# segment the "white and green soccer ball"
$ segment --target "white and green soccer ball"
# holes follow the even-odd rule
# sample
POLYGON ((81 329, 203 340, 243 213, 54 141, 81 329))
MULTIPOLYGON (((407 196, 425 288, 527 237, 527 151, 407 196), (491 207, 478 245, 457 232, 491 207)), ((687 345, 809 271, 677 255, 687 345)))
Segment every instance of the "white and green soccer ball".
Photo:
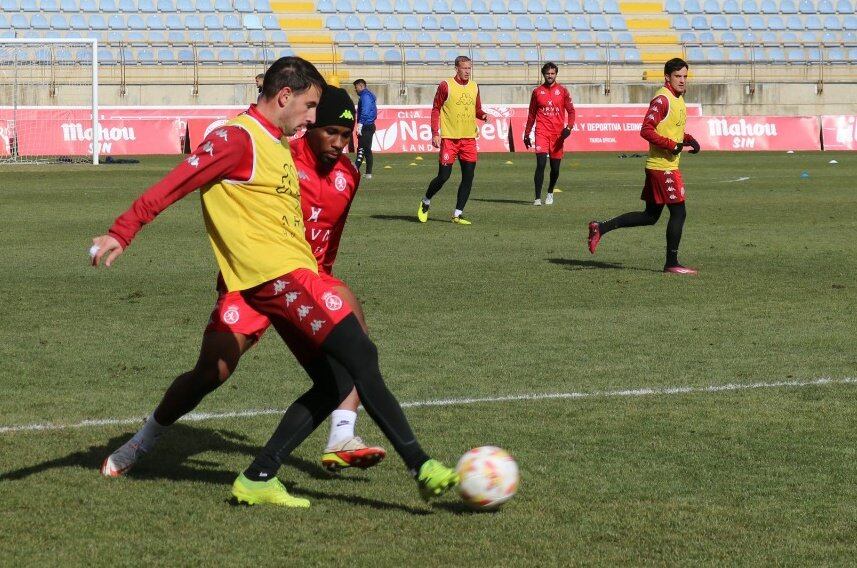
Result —
POLYGON ((513 497, 517 490, 519 482, 519 472, 517 463, 509 453, 499 447, 491 446, 482 446, 470 450, 461 457, 456 467, 460 480, 458 491, 463 500, 474 509, 488 510, 495 509, 513 497))

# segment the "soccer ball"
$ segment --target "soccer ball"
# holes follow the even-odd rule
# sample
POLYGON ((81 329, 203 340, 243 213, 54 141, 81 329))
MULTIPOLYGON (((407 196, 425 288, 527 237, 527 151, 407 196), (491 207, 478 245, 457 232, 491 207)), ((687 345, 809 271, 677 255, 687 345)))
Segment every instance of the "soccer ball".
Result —
POLYGON ((510 454, 503 449, 493 446, 482 446, 470 450, 461 457, 456 467, 460 480, 458 491, 464 501, 474 509, 490 510, 495 509, 513 497, 516 492, 519 481, 519 473, 517 464, 510 454))

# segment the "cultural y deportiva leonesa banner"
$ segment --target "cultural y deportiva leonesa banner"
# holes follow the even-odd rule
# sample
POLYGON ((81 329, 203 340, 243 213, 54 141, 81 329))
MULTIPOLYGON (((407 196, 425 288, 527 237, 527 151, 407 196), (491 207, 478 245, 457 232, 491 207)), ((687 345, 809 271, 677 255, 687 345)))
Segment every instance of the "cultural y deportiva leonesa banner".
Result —
MULTIPOLYGON (((857 116, 824 116, 820 124, 818 117, 747 116, 702 116, 699 105, 688 105, 687 131, 699 140, 705 150, 749 151, 768 150, 817 150, 821 149, 820 136, 824 135, 825 149, 857 149, 857 116)), ((98 141, 102 155, 180 154, 186 148, 194 149, 209 132, 247 108, 237 106, 195 107, 104 107, 100 109, 98 141)), ((81 108, 27 107, 13 111, 8 107, 0 107, 0 155, 9 155, 13 139, 22 155, 87 155, 97 135, 92 132, 89 111, 81 108)), ((577 117, 574 130, 564 145, 568 151, 645 151, 648 145, 638 134, 647 105, 576 105, 577 117)), ((436 153, 431 143, 430 105, 417 106, 383 106, 379 108, 373 147, 377 152, 436 153)), ((528 105, 485 105, 489 120, 480 123, 478 145, 481 152, 525 151, 522 141, 528 105)))
POLYGON ((823 142, 825 150, 857 150, 857 116, 853 115, 825 115, 821 117, 823 142))

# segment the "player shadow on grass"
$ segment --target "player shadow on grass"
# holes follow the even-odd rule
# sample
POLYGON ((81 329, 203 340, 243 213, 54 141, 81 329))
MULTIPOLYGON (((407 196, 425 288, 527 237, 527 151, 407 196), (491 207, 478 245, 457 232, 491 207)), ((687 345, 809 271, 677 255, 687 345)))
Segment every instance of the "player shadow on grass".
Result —
POLYGON ((499 199, 477 198, 473 198, 469 201, 475 201, 493 203, 507 204, 524 205, 532 205, 533 201, 510 199, 499 199))
MULTIPOLYGON (((179 423, 173 426, 150 455, 143 457, 127 476, 136 479, 168 479, 176 481, 201 481, 226 485, 231 485, 237 475, 237 471, 218 469, 218 462, 196 456, 209 452, 232 453, 242 454, 251 459, 261 450, 259 445, 250 442, 247 437, 227 430, 199 428, 179 423)), ((96 474, 106 457, 130 438, 134 432, 128 432, 111 438, 104 444, 95 446, 34 465, 6 472, 0 472, 0 481, 17 480, 53 469, 76 467, 92 470, 96 474)), ((299 470, 315 479, 330 479, 331 475, 319 465, 291 455, 283 465, 299 470)), ((339 476, 342 480, 353 482, 368 482, 367 478, 351 476, 339 476)))
POLYGON ((590 260, 585 260, 562 258, 548 258, 547 261, 553 264, 565 266, 567 270, 611 269, 620 270, 631 270, 649 272, 655 272, 659 273, 662 271, 640 267, 626 266, 620 263, 614 263, 590 260))
POLYGON ((374 219, 390 221, 402 221, 415 223, 419 223, 419 220, 413 215, 395 215, 379 214, 370 215, 370 218, 374 219))

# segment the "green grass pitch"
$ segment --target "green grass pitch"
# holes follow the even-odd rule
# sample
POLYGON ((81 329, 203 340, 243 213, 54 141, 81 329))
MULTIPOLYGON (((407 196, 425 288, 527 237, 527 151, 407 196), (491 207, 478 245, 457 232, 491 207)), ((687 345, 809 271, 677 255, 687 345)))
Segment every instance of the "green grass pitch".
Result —
MULTIPOLYGON (((1 167, 0 198, 0 565, 329 566, 451 566, 682 565, 849 565, 857 554, 857 437, 857 328, 857 158, 854 154, 714 153, 682 158, 689 206, 680 259, 702 271, 694 278, 662 275, 666 213, 658 225, 607 234, 594 257, 585 249, 586 222, 639 208, 643 160, 607 154, 566 155, 554 207, 532 207, 532 155, 482 155, 468 211, 472 227, 451 225, 458 170, 433 203, 428 224, 413 222, 418 200, 436 170, 435 157, 377 155, 375 179, 364 181, 346 229, 336 270, 362 300, 388 385, 402 402, 524 395, 524 400, 412 407, 406 412, 430 454, 450 464, 473 445, 500 445, 517 457, 523 475, 519 495, 496 514, 472 514, 452 496, 426 507, 395 454, 376 468, 329 477, 317 463, 328 432, 326 424, 301 446, 279 474, 291 491, 312 501, 309 511, 230 505, 229 486, 267 438, 280 418, 272 413, 182 422, 126 479, 106 480, 97 475, 101 460, 136 430, 137 424, 82 422, 143 417, 150 412, 173 377, 193 365, 213 300, 215 268, 195 194, 176 204, 152 223, 109 271, 87 267, 89 238, 103 232, 143 189, 163 175, 179 158, 144 158, 139 165, 1 167), (528 400, 529 395, 808 381, 827 377, 836 382, 812 386, 528 400), (21 428, 34 423, 74 427, 42 430, 21 428)), ((285 408, 309 383, 273 331, 242 362, 233 378, 199 407, 198 412, 221 413, 285 408)), ((390 446, 364 413, 357 429, 368 441, 390 446)))

